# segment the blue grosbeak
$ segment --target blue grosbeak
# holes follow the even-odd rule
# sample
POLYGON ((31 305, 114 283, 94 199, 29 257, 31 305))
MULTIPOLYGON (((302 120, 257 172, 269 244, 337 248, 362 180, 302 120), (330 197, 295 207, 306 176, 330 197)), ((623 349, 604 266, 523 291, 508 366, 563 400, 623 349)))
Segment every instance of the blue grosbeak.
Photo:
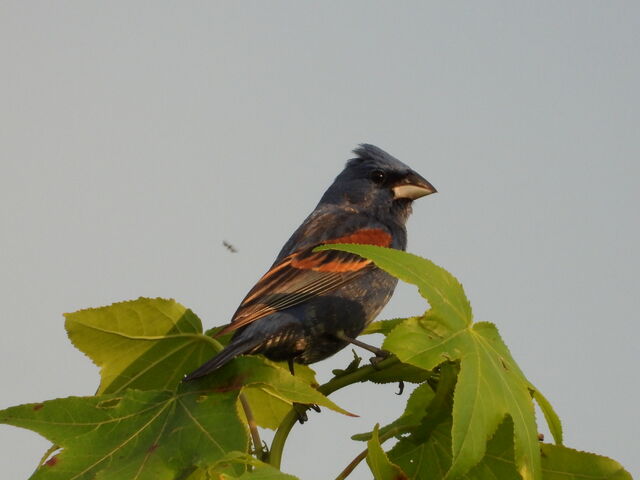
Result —
POLYGON ((223 366, 238 355, 260 353, 275 361, 288 360, 293 373, 293 361, 305 364, 313 363, 331 356, 350 343, 368 347, 355 339, 389 301, 398 280, 379 269, 370 261, 353 254, 337 251, 312 251, 319 245, 338 243, 368 244, 404 250, 406 246, 406 221, 411 211, 412 200, 436 192, 430 183, 407 166, 386 152, 372 145, 364 144, 354 150, 356 157, 348 162, 313 211, 285 244, 271 268, 248 293, 233 316, 231 322, 216 335, 236 332, 229 344, 218 354, 186 377, 186 381, 201 377, 223 366))

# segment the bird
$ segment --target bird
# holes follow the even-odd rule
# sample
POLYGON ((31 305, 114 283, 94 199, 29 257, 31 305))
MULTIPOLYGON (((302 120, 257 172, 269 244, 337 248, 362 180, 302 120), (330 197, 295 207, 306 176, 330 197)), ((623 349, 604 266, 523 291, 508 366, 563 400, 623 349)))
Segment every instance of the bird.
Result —
POLYGON ((375 318, 390 299, 396 287, 397 279, 375 266, 373 262, 354 254, 335 250, 313 251, 317 246, 343 243, 372 245, 405 250, 407 243, 406 222, 412 211, 412 201, 437 191, 428 181, 405 164, 382 149, 370 144, 361 144, 353 151, 355 157, 347 161, 346 166, 326 191, 315 208, 284 245, 272 266, 246 295, 228 325, 217 332, 216 337, 234 332, 229 343, 216 355, 185 377, 183 381, 191 381, 212 373, 240 355, 261 354, 274 361, 288 361, 290 370, 294 374, 294 363, 309 364, 324 360, 351 343, 380 354, 381 350, 355 339, 375 318))

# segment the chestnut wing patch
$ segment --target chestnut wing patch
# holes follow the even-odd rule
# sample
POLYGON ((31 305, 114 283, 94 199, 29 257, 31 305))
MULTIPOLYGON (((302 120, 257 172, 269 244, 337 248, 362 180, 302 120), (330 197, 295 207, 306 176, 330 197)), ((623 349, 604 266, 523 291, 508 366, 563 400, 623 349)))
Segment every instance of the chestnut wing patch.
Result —
MULTIPOLYGON (((228 333, 270 314, 302 303, 316 296, 328 293, 368 271, 374 267, 371 261, 347 252, 331 251, 313 252, 314 246, 294 253, 286 257, 265 274, 247 295, 234 315, 231 323, 218 332, 217 336, 228 333)), ((376 229, 362 229, 352 234, 322 242, 322 244, 347 243, 371 244, 387 247, 391 245, 391 235, 384 230, 376 229)))

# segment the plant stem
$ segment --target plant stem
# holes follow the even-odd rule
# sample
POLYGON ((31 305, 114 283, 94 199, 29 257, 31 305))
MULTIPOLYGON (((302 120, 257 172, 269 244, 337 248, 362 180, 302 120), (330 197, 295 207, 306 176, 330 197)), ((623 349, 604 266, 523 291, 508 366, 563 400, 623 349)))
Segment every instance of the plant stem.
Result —
POLYGON ((259 434, 258 427, 256 423, 251 409, 248 401, 243 393, 240 393, 239 398, 244 411, 254 447, 255 455, 259 460, 264 461, 265 459, 265 453, 263 448, 261 439, 259 434))
MULTIPOLYGON (((366 458, 368 453, 368 449, 364 449, 364 450, 354 458, 336 478, 335 480, 344 480, 347 476, 351 474, 354 469, 358 466, 360 462, 366 458)), ((384 434, 379 436, 379 440, 381 444, 388 439, 405 432, 407 428, 402 429, 398 427, 391 429, 384 434)))
POLYGON ((332 378, 332 379, 318 388, 319 391, 326 396, 341 388, 349 385, 367 380, 369 376, 377 372, 377 371, 386 369, 401 363, 396 356, 389 356, 389 357, 379 362, 375 365, 367 365, 359 368, 352 372, 332 378))
MULTIPOLYGON (((378 371, 395 365, 401 362, 395 356, 391 356, 374 365, 369 365, 361 367, 349 373, 334 378, 317 388, 325 396, 339 389, 352 384, 366 380, 369 376, 378 371)), ((298 415, 296 411, 292 409, 284 418, 275 434, 270 448, 269 463, 276 468, 280 468, 284 445, 289 434, 293 426, 298 419, 298 415)))
MULTIPOLYGON (((443 417, 449 414, 449 404, 457 379, 457 367, 455 363, 448 362, 441 365, 440 370, 440 379, 434 397, 427 408, 427 413, 419 426, 406 426, 403 428, 393 428, 378 437, 381 444, 385 441, 400 434, 410 432, 416 433, 425 438, 429 436, 435 427, 439 424, 443 417)), ((344 480, 359 464, 363 460, 367 457, 368 449, 363 449, 345 468, 334 480, 344 480)))
POLYGON ((291 429, 298 419, 298 415, 295 410, 292 409, 285 417, 279 426, 274 436, 269 453, 269 463, 276 468, 280 469, 281 460, 283 452, 284 445, 291 429))

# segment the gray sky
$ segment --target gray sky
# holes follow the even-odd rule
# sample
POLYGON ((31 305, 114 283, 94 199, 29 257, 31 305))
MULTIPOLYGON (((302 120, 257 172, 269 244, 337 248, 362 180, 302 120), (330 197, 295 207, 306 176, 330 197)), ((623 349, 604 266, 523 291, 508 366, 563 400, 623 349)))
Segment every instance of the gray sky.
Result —
MULTIPOLYGON (((97 369, 66 340, 61 313, 142 296, 171 296, 198 313, 207 327, 224 323, 340 170, 357 143, 370 142, 388 150, 431 181, 440 193, 417 201, 409 225, 409 250, 446 267, 463 282, 478 320, 494 321, 526 374, 548 396, 562 418, 568 446, 615 457, 634 475, 640 474, 637 437, 640 430, 638 320, 640 129, 640 8, 637 2, 220 2, 1 2, 0 6, 0 223, 0 278, 4 331, 0 339, 0 407, 64 396, 93 394, 98 380, 97 369), (240 251, 232 255, 222 245, 224 238, 240 251)), ((356 420, 325 411, 293 430, 282 468, 307 480, 332 478, 364 447, 347 437, 398 416, 406 400, 389 387, 353 387, 334 396, 339 405, 362 415, 356 420)), ((34 433, 0 426, 1 470, 6 478, 25 479, 49 444, 34 433)), ((425 309, 413 286, 401 286, 381 317, 409 316, 425 309)), ((349 360, 349 350, 316 366, 321 380, 349 360)), ((352 478, 370 478, 365 468, 352 478)))

